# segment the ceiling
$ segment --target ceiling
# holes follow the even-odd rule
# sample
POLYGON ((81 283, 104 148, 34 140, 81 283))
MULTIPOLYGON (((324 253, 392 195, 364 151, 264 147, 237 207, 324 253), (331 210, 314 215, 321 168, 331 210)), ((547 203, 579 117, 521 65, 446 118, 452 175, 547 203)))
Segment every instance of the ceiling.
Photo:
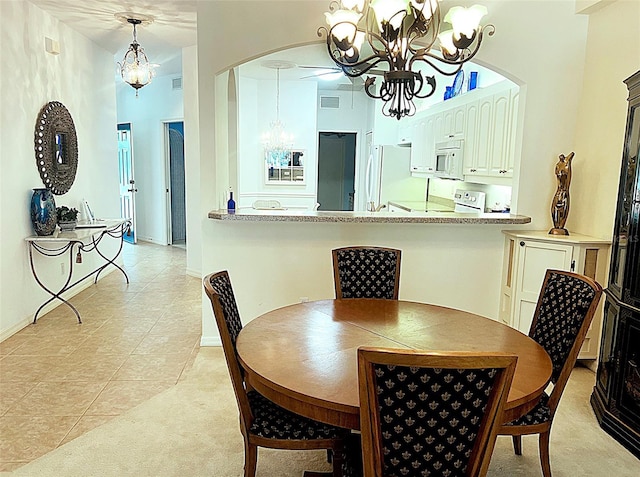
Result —
MULTIPOLYGON (((197 8, 195 0, 86 0, 27 0, 116 56, 113 65, 122 58, 132 40, 132 25, 122 23, 115 15, 126 12, 153 17, 152 24, 138 26, 138 40, 144 49, 151 62, 159 65, 156 69, 158 75, 181 74, 181 48, 194 45, 197 41, 197 8)), ((263 61, 274 60, 291 62, 298 66, 289 70, 281 69, 281 79, 300 79, 309 75, 308 81, 319 81, 319 89, 351 89, 352 82, 344 76, 334 81, 320 81, 312 74, 317 70, 304 68, 300 66, 336 67, 328 56, 325 44, 316 44, 274 53, 247 63, 243 68, 241 74, 258 79, 274 79, 276 74, 275 70, 262 66, 263 61)), ((361 86, 363 80, 357 79, 356 86, 361 86)))
POLYGON ((149 25, 138 27, 138 39, 152 63, 158 64, 157 75, 181 74, 181 48, 196 44, 196 34, 197 20, 195 0, 82 0, 27 0, 113 54, 119 59, 122 58, 132 40, 132 25, 122 23, 114 15, 118 13, 129 12, 153 17, 153 22, 149 25))

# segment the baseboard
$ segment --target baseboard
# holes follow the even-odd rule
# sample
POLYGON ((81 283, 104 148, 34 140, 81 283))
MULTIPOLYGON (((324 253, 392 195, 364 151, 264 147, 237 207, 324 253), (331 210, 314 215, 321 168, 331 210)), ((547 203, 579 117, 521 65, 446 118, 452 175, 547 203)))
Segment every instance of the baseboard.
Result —
POLYGON ((187 268, 186 271, 186 275, 189 276, 196 278, 201 279, 203 278, 201 274, 200 270, 196 270, 187 268))
POLYGON ((0 343, 12 336, 16 333, 23 329, 33 322, 33 314, 29 317, 25 318, 12 326, 11 328, 4 330, 0 333, 0 343))
MULTIPOLYGON (((2 330, 0 333, 0 342, 4 341, 29 325, 33 322, 33 318, 37 309, 37 308, 26 317, 7 330, 2 330)), ((69 300, 81 292, 93 285, 94 275, 92 275, 81 282, 63 294, 64 300, 69 300)), ((64 303, 56 299, 42 308, 38 316, 40 318, 60 306, 69 306, 64 303)), ((107 267, 100 275, 99 281, 117 269, 114 267, 107 267)))
POLYGON ((219 337, 206 336, 202 336, 201 338, 200 345, 202 347, 218 347, 222 346, 221 341, 219 337))

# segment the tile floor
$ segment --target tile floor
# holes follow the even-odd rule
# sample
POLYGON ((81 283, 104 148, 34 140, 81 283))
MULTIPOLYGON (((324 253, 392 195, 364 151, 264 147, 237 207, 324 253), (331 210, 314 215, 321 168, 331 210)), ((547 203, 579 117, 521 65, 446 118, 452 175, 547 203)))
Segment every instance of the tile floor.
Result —
POLYGON ((182 248, 142 243, 131 245, 124 243, 123 256, 124 267, 130 279, 128 286, 121 273, 115 271, 77 295, 71 300, 81 313, 83 323, 79 325, 73 312, 65 305, 60 306, 0 344, 0 471, 11 471, 121 414, 178 382, 195 357, 201 334, 201 281, 186 275, 186 251, 182 248))

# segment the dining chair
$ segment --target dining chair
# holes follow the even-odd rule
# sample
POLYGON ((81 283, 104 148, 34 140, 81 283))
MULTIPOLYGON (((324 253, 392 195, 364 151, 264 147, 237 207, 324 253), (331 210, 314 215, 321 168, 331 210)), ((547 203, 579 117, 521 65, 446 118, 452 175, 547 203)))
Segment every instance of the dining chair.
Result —
POLYGON ((521 455, 522 451, 521 435, 539 434, 539 454, 544 477, 551 477, 549 442, 553 419, 565 387, 598 305, 603 289, 597 282, 586 276, 570 272, 550 269, 546 271, 529 332, 529 336, 541 345, 548 353, 552 362, 552 371, 551 382, 554 386, 549 394, 545 392, 536 406, 524 416, 500 427, 499 434, 512 436, 515 455, 521 455))
MULTIPOLYGON (((362 450, 360 455, 364 477, 419 476, 485 476, 497 435, 498 428, 516 367, 517 356, 508 354, 465 352, 460 351, 438 352, 377 348, 359 348, 358 353, 358 372, 362 450)), ((358 475, 358 469, 354 470, 346 465, 345 475, 358 475)), ((347 456, 346 463, 354 462, 353 456, 347 456)))
MULTIPOLYGON (((227 270, 204 276, 205 292, 211 301, 235 395, 239 410, 240 429, 244 439, 244 448, 245 454, 244 477, 254 477, 256 472, 258 447, 295 450, 327 449, 332 457, 333 465, 332 477, 342 477, 342 456, 343 440, 348 430, 328 425, 296 414, 277 405, 251 388, 244 378, 243 371, 239 364, 236 351, 236 341, 242 325, 230 279, 227 270)), ((305 472, 305 477, 312 477, 326 474, 305 472)))
POLYGON ((356 246, 339 248, 332 250, 335 292, 338 299, 353 298, 398 299, 399 293, 400 266, 401 260, 401 250, 389 248, 365 246, 356 246))

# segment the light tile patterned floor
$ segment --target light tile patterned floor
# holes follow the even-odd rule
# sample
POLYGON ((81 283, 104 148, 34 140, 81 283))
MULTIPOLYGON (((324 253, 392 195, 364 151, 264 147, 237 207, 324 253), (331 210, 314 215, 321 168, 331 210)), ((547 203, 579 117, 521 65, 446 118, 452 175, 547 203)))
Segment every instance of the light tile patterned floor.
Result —
POLYGON ((141 243, 134 246, 126 243, 123 252, 124 267, 130 279, 129 286, 117 270, 71 299, 81 313, 83 324, 78 324, 72 311, 64 305, 41 317, 36 325, 30 325, 0 344, 0 471, 11 471, 125 412, 178 382, 182 374, 192 363, 198 348, 201 332, 201 281, 186 275, 186 251, 182 248, 141 243))

